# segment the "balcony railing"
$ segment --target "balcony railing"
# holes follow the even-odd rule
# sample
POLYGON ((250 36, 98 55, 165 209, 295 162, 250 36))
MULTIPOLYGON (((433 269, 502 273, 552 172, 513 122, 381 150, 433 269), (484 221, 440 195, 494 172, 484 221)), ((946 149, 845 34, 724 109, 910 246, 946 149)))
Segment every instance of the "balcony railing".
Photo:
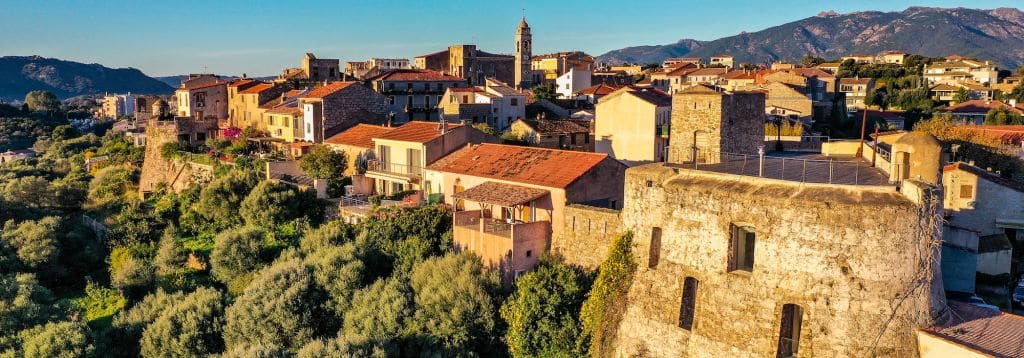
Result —
POLYGON ((376 160, 371 160, 367 162, 367 173, 374 172, 392 175, 395 175, 412 178, 419 178, 422 174, 422 167, 415 165, 387 162, 376 160))
POLYGON ((547 235, 550 222, 546 221, 537 221, 528 223, 515 220, 509 220, 490 218, 483 218, 479 217, 479 211, 473 211, 469 212, 457 212, 454 216, 454 226, 463 229, 475 231, 495 237, 512 239, 521 238, 526 238, 531 235, 547 235))

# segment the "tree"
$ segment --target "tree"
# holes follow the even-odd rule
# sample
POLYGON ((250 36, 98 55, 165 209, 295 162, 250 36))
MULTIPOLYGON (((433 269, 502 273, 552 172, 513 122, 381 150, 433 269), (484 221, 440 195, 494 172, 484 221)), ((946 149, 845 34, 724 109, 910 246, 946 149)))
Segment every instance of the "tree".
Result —
POLYGON ((342 331, 342 335, 349 337, 359 337, 383 346, 393 346, 403 338, 406 322, 413 313, 412 293, 408 283, 400 279, 389 278, 378 280, 371 285, 353 294, 351 308, 345 315, 342 331))
POLYGON ((25 99, 25 103, 30 111, 35 112, 52 112, 59 111, 61 103, 59 99, 51 92, 47 91, 36 90, 27 93, 25 99))
POLYGON ((54 301, 52 292, 40 285, 34 274, 26 273, 6 274, 0 275, 0 352, 14 348, 19 344, 18 332, 22 330, 45 322, 56 313, 54 307, 51 306, 54 301))
POLYGON ((483 266, 477 257, 467 253, 432 258, 418 264, 413 270, 410 281, 417 307, 409 323, 409 331, 414 333, 413 339, 419 350, 440 355, 462 355, 474 353, 487 356, 488 350, 498 345, 498 335, 493 332, 497 324, 494 300, 491 294, 498 286, 497 276, 485 274, 483 266))
POLYGON ((1024 83, 1020 84, 1012 89, 1012 91, 1005 95, 1006 98, 1015 100, 1018 103, 1024 103, 1024 83))
POLYGON ((114 332, 111 336, 111 346, 119 347, 124 356, 135 357, 139 355, 139 342, 145 329, 176 304, 184 299, 185 294, 180 292, 170 293, 158 289, 157 291, 146 296, 127 311, 123 311, 115 316, 112 322, 114 332))
POLYGON ((324 295, 316 286, 314 276, 294 253, 285 252, 274 264, 260 271, 243 293, 226 311, 226 323, 224 331, 224 338, 228 348, 262 343, 275 345, 287 349, 297 349, 324 333, 323 326, 329 321, 337 319, 324 310, 324 295))
POLYGON ((17 259, 24 265, 31 268, 36 268, 55 260, 60 252, 56 237, 59 224, 59 219, 55 217, 46 217, 37 221, 24 221, 16 225, 11 221, 6 222, 0 236, 0 244, 9 247, 15 251, 17 259))
POLYGON ((357 249, 353 243, 342 246, 332 246, 324 247, 305 257, 305 264, 311 268, 314 274, 314 279, 319 287, 326 292, 328 299, 327 307, 333 309, 336 315, 340 317, 349 309, 353 293, 360 287, 363 280, 364 265, 356 256, 357 249))
POLYGON ((169 275, 182 268, 187 260, 185 253, 178 242, 175 236, 173 227, 169 227, 164 233, 159 241, 156 255, 152 263, 156 270, 156 274, 160 276, 169 275))
POLYGON ((590 280, 583 272, 562 262, 560 258, 545 256, 535 270, 520 277, 516 282, 516 289, 501 308, 501 315, 508 325, 506 339, 512 357, 578 357, 586 355, 585 349, 577 344, 581 331, 579 316, 580 310, 590 288, 590 280))
POLYGON ((971 98, 970 92, 965 88, 961 86, 954 95, 953 101, 957 103, 961 103, 969 101, 971 98))
POLYGON ((77 357, 87 357, 92 355, 95 349, 90 336, 88 327, 82 322, 49 322, 44 325, 23 331, 20 334, 23 344, 23 354, 24 358, 77 357))
POLYGON ((61 125, 56 127, 55 127, 52 133, 51 138, 57 141, 65 140, 73 138, 79 135, 78 131, 74 127, 70 125, 61 125))
POLYGON ((303 217, 317 221, 322 217, 322 206, 310 191, 299 191, 296 187, 270 180, 264 180, 257 185, 241 203, 240 213, 245 222, 251 225, 265 225, 274 226, 303 217))
POLYGON ((232 171, 225 175, 212 181, 202 189, 193 207, 198 214, 210 222, 214 222, 216 227, 221 229, 242 224, 242 218, 237 214, 242 202, 258 182, 256 176, 250 173, 241 171, 232 171))
POLYGON ((299 161, 300 168, 308 175, 316 179, 339 179, 343 176, 348 164, 348 159, 345 152, 333 150, 325 145, 316 145, 311 148, 310 152, 302 156, 299 161))
POLYGON ((212 275, 230 288, 228 290, 234 294, 240 294, 250 279, 249 274, 254 272, 266 264, 271 258, 267 257, 269 253, 264 248, 266 233, 263 229, 253 226, 221 232, 214 240, 215 244, 210 257, 212 275))
POLYGON ((152 287, 155 278, 154 274, 154 270, 151 264, 146 258, 140 257, 127 248, 121 247, 117 247, 111 251, 110 268, 110 281, 112 286, 120 291, 128 297, 135 296, 141 297, 141 293, 147 292, 152 287))
POLYGON ((136 200, 132 200, 125 204, 119 213, 111 218, 112 223, 109 224, 110 232, 105 238, 109 247, 129 247, 138 244, 147 244, 158 239, 161 232, 161 224, 150 215, 147 208, 140 202, 136 200))
POLYGON ((1007 108, 995 108, 988 112, 985 117, 985 124, 990 125, 1012 125, 1021 124, 1021 115, 1018 113, 1007 108))
POLYGON ((388 354, 383 348, 361 342, 350 342, 343 337, 339 337, 334 339, 312 341, 301 348, 297 353, 296 358, 338 358, 361 357, 372 357, 376 358, 391 357, 397 356, 397 354, 388 354))
POLYGON ((219 358, 289 358, 293 356, 286 351, 274 345, 255 344, 250 346, 239 346, 229 350, 220 355, 219 358))
POLYGON ((599 268, 599 273, 580 312, 580 320, 582 324, 582 333, 580 342, 581 348, 586 348, 590 356, 604 356, 610 348, 614 335, 625 309, 626 298, 637 265, 632 256, 633 236, 632 232, 627 232, 614 240, 610 247, 606 258, 599 268))
POLYGON ((142 357, 158 357, 171 356, 188 357, 205 356, 222 351, 223 345, 221 334, 223 324, 224 298, 220 292, 211 288, 199 288, 163 313, 151 324, 144 330, 140 343, 142 357))
POLYGON ((801 61, 801 65, 806 68, 814 67, 821 64, 825 62, 825 59, 823 58, 810 55, 806 55, 801 61))
POLYGON ((552 99, 557 98, 557 94, 554 87, 552 83, 546 83, 533 87, 532 91, 536 99, 552 99))

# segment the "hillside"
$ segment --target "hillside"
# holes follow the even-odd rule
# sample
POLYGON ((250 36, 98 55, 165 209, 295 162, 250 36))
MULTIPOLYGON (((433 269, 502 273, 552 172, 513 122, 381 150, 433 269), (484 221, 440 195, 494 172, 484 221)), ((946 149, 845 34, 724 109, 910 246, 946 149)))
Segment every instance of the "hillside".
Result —
POLYGON ((80 95, 109 93, 167 94, 173 91, 171 87, 157 80, 147 76, 137 69, 131 68, 112 69, 98 64, 86 64, 36 56, 0 56, 0 100, 8 101, 23 100, 26 93, 33 90, 48 90, 63 99, 80 95))
POLYGON ((947 56, 952 54, 993 60, 1002 68, 1012 69, 1024 62, 1024 12, 1013 8, 1002 8, 991 10, 911 7, 901 12, 859 12, 847 14, 827 13, 755 32, 741 34, 710 41, 683 40, 669 45, 629 47, 608 52, 598 57, 599 61, 609 63, 642 63, 659 62, 667 57, 685 56, 706 58, 721 54, 735 55, 737 63, 766 63, 778 60, 796 61, 809 54, 830 59, 853 53, 875 54, 881 51, 894 50, 934 57, 947 56))

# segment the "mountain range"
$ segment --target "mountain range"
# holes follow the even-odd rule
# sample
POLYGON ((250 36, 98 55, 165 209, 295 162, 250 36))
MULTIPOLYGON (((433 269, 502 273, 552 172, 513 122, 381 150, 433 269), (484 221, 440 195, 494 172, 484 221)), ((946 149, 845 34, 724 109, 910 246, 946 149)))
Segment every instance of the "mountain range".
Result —
POLYGON ((981 9, 911 7, 901 12, 868 11, 840 14, 833 11, 823 12, 815 16, 754 32, 747 32, 710 41, 683 39, 673 44, 629 47, 608 52, 596 58, 601 63, 643 63, 660 62, 665 58, 682 56, 708 58, 712 56, 726 54, 734 56, 736 63, 768 63, 779 60, 798 61, 807 55, 836 59, 844 55, 860 53, 873 55, 883 51, 892 50, 932 57, 955 55, 991 60, 1004 69, 1012 69, 1024 63, 1024 12, 1014 8, 981 9))
POLYGON ((89 64, 37 56, 2 56, 0 60, 0 101, 19 101, 24 99, 26 93, 33 90, 48 90, 61 99, 82 95, 109 93, 166 94, 173 92, 173 88, 162 82, 146 75, 137 69, 131 68, 110 68, 97 64, 89 64))

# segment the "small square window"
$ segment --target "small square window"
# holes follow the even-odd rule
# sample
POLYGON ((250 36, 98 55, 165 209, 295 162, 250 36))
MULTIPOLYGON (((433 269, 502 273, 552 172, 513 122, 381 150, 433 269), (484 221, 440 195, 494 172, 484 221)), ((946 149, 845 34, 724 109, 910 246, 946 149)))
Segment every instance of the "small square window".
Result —
POLYGON ((525 254, 526 257, 532 257, 532 250, 527 250, 525 254))

